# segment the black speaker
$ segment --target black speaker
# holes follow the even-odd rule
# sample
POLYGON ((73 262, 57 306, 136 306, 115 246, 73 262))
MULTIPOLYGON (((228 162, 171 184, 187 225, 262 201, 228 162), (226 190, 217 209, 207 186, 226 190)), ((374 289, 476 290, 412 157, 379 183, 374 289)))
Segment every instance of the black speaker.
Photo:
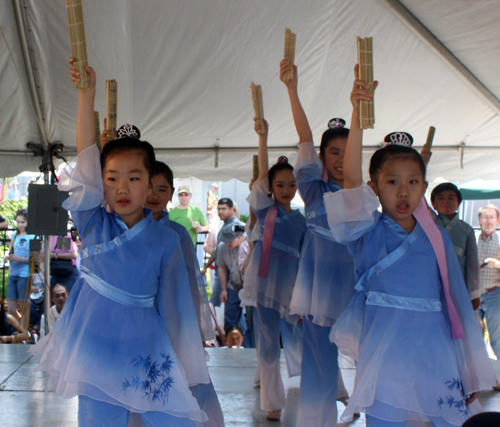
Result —
POLYGON ((28 210, 29 214, 28 223, 26 231, 28 234, 41 235, 67 235, 68 212, 62 206, 62 202, 69 196, 67 192, 63 192, 59 191, 56 185, 44 185, 30 184, 28 189, 29 193, 28 200, 28 210))

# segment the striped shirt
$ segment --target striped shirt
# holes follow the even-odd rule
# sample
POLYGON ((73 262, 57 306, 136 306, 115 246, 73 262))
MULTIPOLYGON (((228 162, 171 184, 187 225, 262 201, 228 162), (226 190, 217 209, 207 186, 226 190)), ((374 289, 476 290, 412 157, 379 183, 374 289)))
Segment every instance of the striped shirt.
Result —
MULTIPOLYGON (((500 240, 498 235, 495 231, 489 238, 485 239, 481 231, 478 238, 478 255, 480 266, 488 258, 493 258, 500 261, 500 240)), ((481 285, 485 292, 493 288, 500 286, 500 269, 496 268, 490 268, 486 266, 480 269, 480 279, 481 285)))

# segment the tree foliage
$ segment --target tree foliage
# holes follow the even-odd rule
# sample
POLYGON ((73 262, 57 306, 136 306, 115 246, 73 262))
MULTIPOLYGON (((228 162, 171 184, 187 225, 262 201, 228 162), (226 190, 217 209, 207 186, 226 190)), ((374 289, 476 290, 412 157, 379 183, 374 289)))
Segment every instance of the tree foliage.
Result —
POLYGON ((4 200, 0 202, 0 215, 7 220, 9 224, 9 228, 15 228, 15 220, 18 210, 23 209, 28 209, 28 200, 4 200))

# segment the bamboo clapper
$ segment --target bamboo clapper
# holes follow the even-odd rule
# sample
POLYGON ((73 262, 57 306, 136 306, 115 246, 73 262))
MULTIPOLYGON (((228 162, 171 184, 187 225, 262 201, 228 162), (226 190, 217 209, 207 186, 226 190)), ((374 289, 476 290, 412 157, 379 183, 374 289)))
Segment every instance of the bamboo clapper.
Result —
POLYGON ((258 155, 253 155, 253 179, 256 180, 258 179, 259 175, 259 170, 258 155))
POLYGON ((66 4, 68 17, 72 55, 74 59, 73 67, 80 73, 80 81, 75 83, 74 84, 77 89, 88 88, 90 85, 89 73, 84 69, 88 64, 84 23, 82 3, 82 0, 66 0, 66 4))
POLYGON ((112 79, 113 80, 106 80, 106 118, 107 116, 106 125, 106 130, 116 133, 117 123, 117 84, 116 80, 112 79))
POLYGON ((251 90, 254 109, 255 116, 258 120, 260 128, 260 132, 261 134, 265 133, 264 117, 263 104, 262 94, 262 90, 260 85, 255 85, 253 81, 250 86, 251 90))
POLYGON ((435 135, 436 128, 430 125, 427 138, 425 146, 426 149, 430 154, 432 146, 434 137, 435 135))
POLYGON ((94 111, 95 126, 96 136, 96 144, 100 152, 102 149, 100 142, 100 133, 101 135, 100 126, 99 111, 94 111))
MULTIPOLYGON (((359 79, 371 85, 369 90, 373 95, 374 91, 373 68, 373 42, 372 37, 363 38, 357 37, 357 44, 358 62, 359 66, 358 73, 359 79)), ((374 108, 374 98, 372 97, 370 101, 360 100, 360 127, 363 129, 373 129, 375 121, 374 108)))
POLYGON ((294 71, 293 67, 295 56, 296 34, 292 33, 289 28, 285 28, 285 34, 284 55, 284 59, 289 61, 292 65, 291 69, 285 72, 283 76, 284 82, 288 82, 294 79, 294 71))

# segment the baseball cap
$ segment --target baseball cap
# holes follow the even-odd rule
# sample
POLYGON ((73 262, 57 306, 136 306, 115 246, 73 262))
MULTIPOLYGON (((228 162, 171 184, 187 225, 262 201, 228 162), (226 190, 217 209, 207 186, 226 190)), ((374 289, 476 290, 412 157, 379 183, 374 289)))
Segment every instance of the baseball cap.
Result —
POLYGON ((189 186, 187 185, 181 185, 178 190, 178 194, 185 193, 191 194, 191 190, 189 186))
POLYGON ((230 243, 236 238, 240 236, 245 235, 245 231, 233 231, 233 226, 236 225, 241 226, 245 226, 245 223, 244 223, 240 221, 235 221, 230 224, 228 224, 224 225, 220 232, 221 233, 221 237, 220 241, 224 243, 230 243))

